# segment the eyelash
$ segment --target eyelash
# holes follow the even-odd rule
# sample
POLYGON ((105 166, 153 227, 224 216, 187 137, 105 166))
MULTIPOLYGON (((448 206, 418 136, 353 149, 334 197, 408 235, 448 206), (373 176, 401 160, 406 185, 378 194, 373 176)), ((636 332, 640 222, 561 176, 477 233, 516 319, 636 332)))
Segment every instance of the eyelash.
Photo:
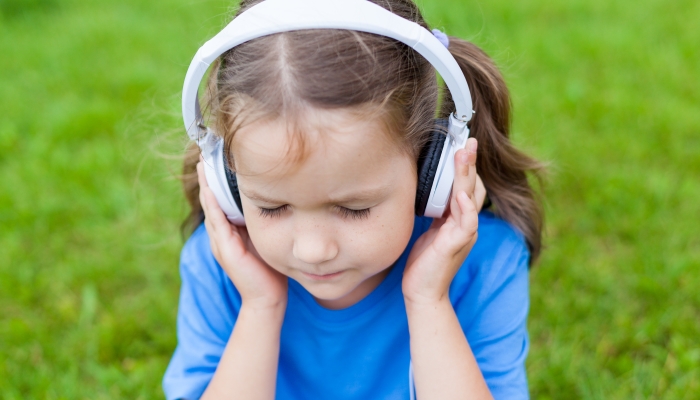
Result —
POLYGON ((279 207, 271 209, 269 208, 259 208, 259 213, 261 217, 268 217, 272 218, 275 217, 279 217, 282 213, 284 211, 288 208, 288 205, 284 205, 279 207))
POLYGON ((350 209, 343 207, 339 207, 339 210, 343 218, 351 218, 355 220, 365 219, 369 217, 370 212, 370 208, 363 209, 357 210, 350 209))
MULTIPOLYGON (((340 213, 343 218, 351 218, 355 220, 364 219, 369 217, 370 213, 370 208, 362 209, 358 210, 350 209, 343 207, 338 207, 340 213)), ((261 217, 268 217, 273 218, 281 216, 282 212, 286 211, 289 207, 288 205, 284 205, 279 207, 270 209, 271 208, 259 208, 259 213, 261 217)))

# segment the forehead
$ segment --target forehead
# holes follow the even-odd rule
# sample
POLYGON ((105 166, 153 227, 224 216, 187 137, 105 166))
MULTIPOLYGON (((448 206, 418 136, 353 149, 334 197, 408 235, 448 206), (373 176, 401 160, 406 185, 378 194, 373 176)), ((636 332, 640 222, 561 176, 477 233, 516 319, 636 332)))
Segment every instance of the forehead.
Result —
POLYGON ((382 164, 383 159, 389 159, 403 153, 399 140, 389 130, 381 117, 363 114, 355 110, 315 110, 306 111, 300 118, 290 119, 259 120, 243 126, 234 136, 232 149, 236 172, 241 175, 253 176, 263 174, 283 175, 296 172, 309 166, 324 166, 329 167, 336 164, 357 163, 382 164))
POLYGON ((414 178, 410 173, 415 169, 408 153, 402 150, 396 138, 390 134, 380 118, 360 118, 354 113, 346 111, 330 111, 322 110, 315 113, 301 124, 292 125, 286 120, 261 121, 247 125, 236 133, 232 148, 236 170, 242 190, 251 189, 259 193, 285 198, 289 201, 313 202, 348 196, 363 191, 370 191, 402 185, 414 178), (402 179, 397 179, 397 174, 401 174, 402 179))

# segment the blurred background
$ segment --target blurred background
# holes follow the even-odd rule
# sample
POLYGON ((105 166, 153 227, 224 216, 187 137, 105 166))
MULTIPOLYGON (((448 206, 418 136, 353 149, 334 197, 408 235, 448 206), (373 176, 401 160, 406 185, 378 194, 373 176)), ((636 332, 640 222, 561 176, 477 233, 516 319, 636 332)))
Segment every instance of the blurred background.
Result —
MULTIPOLYGON (((178 229, 187 209, 177 177, 186 140, 179 113, 179 96, 186 69, 197 48, 225 24, 235 1, 209 0, 0 0, 0 399, 162 399, 160 381, 176 343, 175 320, 179 290, 178 259, 183 240, 178 229)), ((696 0, 568 0, 420 0, 428 22, 449 34, 468 38, 484 48, 500 65, 512 92, 514 107, 513 140, 526 151, 550 163, 548 182, 543 192, 547 209, 546 250, 531 274, 530 353, 527 364, 532 396, 537 399, 700 399, 700 52, 700 3, 696 0)))

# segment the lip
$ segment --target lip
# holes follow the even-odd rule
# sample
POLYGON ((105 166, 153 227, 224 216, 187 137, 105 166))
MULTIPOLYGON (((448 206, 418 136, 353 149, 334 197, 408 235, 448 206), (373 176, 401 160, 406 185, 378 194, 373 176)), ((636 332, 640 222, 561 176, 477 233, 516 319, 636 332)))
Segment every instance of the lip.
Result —
POLYGON ((341 271, 336 272, 328 274, 320 275, 312 274, 304 272, 302 272, 303 275, 309 279, 319 281, 326 281, 331 280, 340 276, 345 272, 341 270, 341 271))

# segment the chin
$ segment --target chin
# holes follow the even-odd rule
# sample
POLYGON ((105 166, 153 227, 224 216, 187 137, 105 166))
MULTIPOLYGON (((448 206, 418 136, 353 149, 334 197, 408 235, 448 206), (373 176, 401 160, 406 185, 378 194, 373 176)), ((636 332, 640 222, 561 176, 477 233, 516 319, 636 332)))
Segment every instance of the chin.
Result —
POLYGON ((369 294, 380 282, 367 282, 372 277, 360 276, 352 271, 348 271, 340 275, 324 278, 320 278, 304 276, 298 281, 316 300, 322 306, 329 309, 341 309, 349 307, 357 303, 369 294))
POLYGON ((341 299, 348 295, 353 289, 338 283, 320 283, 299 282, 312 296, 318 300, 329 301, 333 301, 341 299))

